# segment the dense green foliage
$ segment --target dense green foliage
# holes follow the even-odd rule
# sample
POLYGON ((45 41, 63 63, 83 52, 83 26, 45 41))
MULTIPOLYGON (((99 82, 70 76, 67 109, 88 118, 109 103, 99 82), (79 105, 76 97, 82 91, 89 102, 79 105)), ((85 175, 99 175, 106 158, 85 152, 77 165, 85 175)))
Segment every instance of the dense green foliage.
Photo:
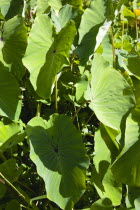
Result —
POLYGON ((140 3, 136 0, 132 1, 126 0, 0 0, 0 210, 19 210, 23 209, 36 210, 73 210, 125 210, 129 209, 136 210, 140 209, 140 37, 140 3))

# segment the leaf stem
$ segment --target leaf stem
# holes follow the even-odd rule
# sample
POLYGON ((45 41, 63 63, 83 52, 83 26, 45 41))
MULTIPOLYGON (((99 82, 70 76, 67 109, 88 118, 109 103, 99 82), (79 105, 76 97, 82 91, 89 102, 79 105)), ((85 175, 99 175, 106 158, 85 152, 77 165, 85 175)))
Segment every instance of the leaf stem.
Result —
POLYGON ((114 43, 114 37, 112 28, 110 25, 110 34, 112 45, 113 59, 113 66, 116 70, 116 57, 114 43))
POLYGON ((137 19, 136 21, 136 38, 137 42, 139 37, 138 36, 138 28, 137 19))
POLYGON ((123 49, 124 41, 124 14, 122 12, 122 47, 123 49))
POLYGON ((74 121, 79 112, 85 104, 90 102, 89 99, 88 101, 84 101, 81 105, 76 111, 73 117, 72 118, 73 122, 74 121))
POLYGON ((57 82, 57 76, 56 74, 55 83, 55 111, 58 112, 58 100, 57 102, 58 95, 57 82))
POLYGON ((19 195, 21 197, 28 203, 26 200, 25 196, 10 182, 0 171, 0 176, 2 177, 4 181, 8 183, 19 195))
POLYGON ((36 116, 39 117, 40 117, 41 111, 41 105, 42 105, 39 101, 37 104, 37 111, 36 116))

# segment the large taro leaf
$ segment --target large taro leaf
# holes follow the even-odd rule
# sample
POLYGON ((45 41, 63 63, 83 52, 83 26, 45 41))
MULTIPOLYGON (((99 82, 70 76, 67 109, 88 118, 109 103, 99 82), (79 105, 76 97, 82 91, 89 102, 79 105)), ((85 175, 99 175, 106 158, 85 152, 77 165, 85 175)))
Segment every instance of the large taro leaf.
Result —
POLYGON ((77 131, 69 117, 63 115, 53 114, 48 122, 38 117, 33 118, 28 124, 27 128, 27 132, 30 142, 30 157, 32 161, 36 164, 37 168, 38 174, 44 179, 47 193, 47 197, 58 205, 65 210, 70 210, 73 206, 76 201, 80 198, 84 191, 85 187, 85 173, 88 166, 88 159, 85 153, 85 149, 80 135, 78 131, 77 131))
POLYGON ((52 85, 53 85, 56 75, 61 69, 63 65, 66 61, 66 59, 69 53, 74 37, 76 33, 76 29, 75 24, 73 21, 69 21, 64 28, 62 28, 58 35, 55 39, 51 47, 47 53, 46 56, 46 61, 42 68, 41 69, 37 79, 36 77, 35 79, 37 87, 37 94, 41 97, 45 99, 49 98, 51 94, 52 85))
POLYGON ((9 19, 13 17, 18 14, 21 14, 22 12, 23 4, 23 0, 0 0, 0 10, 3 16, 7 19, 9 19))
MULTIPOLYGON (((112 170, 116 179, 123 183, 128 185, 131 186, 135 186, 140 187, 140 149, 139 151, 140 143, 140 124, 139 120, 138 122, 133 120, 133 114, 128 117, 126 122, 125 141, 125 145, 121 154, 115 162, 112 167, 112 170)), ((133 110, 132 114, 134 112, 133 110)))
POLYGON ((27 43, 27 30, 24 23, 23 18, 20 16, 15 16, 15 17, 7 21, 4 25, 3 38, 2 36, 4 44, 2 49, 3 55, 3 57, 6 63, 9 64, 10 68, 10 70, 16 77, 19 81, 22 78, 25 72, 25 69, 22 63, 22 58, 25 52, 26 47, 27 43))
POLYGON ((0 114, 1 116, 5 116, 11 119, 12 120, 18 120, 20 114, 21 108, 21 100, 19 100, 20 93, 20 89, 16 79, 14 77, 10 72, 7 72, 7 71, 1 62, 0 63, 0 114))
POLYGON ((28 44, 25 55, 23 59, 23 63, 30 73, 30 80, 35 90, 37 88, 36 85, 36 81, 40 70, 43 65, 44 65, 45 61, 45 57, 47 52, 51 46, 53 41, 53 26, 51 21, 49 17, 45 14, 43 14, 36 18, 33 25, 29 35, 28 42, 28 44))
POLYGON ((79 29, 79 46, 76 50, 76 52, 82 60, 83 63, 85 63, 88 59, 90 55, 94 52, 94 50, 96 43, 96 37, 98 33, 99 29, 103 24, 106 18, 106 11, 107 7, 106 2, 108 1, 100 0, 96 0, 92 2, 90 8, 87 8, 84 13, 82 17, 81 23, 79 29))
POLYGON ((114 69, 109 67, 109 63, 99 54, 95 54, 92 65, 91 69, 92 77, 90 85, 85 93, 85 97, 86 99, 91 101, 90 106, 90 107, 95 113, 98 119, 104 124, 114 129, 119 130, 120 130, 121 121, 122 121, 124 117, 128 112, 134 106, 135 102, 134 95, 130 87, 122 75, 114 69))

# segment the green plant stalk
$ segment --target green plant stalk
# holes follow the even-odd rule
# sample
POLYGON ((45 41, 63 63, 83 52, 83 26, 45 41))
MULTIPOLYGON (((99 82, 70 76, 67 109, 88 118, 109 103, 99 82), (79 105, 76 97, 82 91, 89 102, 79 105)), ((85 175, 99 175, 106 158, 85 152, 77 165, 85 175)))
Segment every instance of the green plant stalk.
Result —
POLYGON ((139 36, 138 35, 138 28, 139 30, 138 25, 136 20, 136 40, 138 41, 139 36))
POLYGON ((124 15, 122 13, 122 47, 123 49, 124 41, 124 15))
MULTIPOLYGON (((80 130, 79 119, 78 120, 78 115, 76 116, 77 122, 78 130, 80 130)), ((75 114, 77 112, 75 104, 74 103, 75 114)))
POLYGON ((38 101, 37 107, 37 111, 36 116, 39 117, 40 117, 41 113, 41 105, 43 105, 39 102, 38 101))
POLYGON ((29 188, 24 184, 19 181, 16 182, 18 183, 27 189, 34 194, 37 195, 34 191, 29 188))
POLYGON ((114 43, 114 37, 112 28, 110 25, 110 35, 112 46, 113 60, 113 66, 116 70, 116 65, 117 67, 116 62, 116 57, 114 43))
POLYGON ((81 105, 77 110, 72 118, 73 122, 75 120, 75 116, 76 118, 79 112, 86 103, 89 103, 89 101, 84 101, 81 105))
POLYGON ((4 181, 8 183, 19 195, 21 197, 28 203, 26 200, 25 196, 15 187, 14 186, 4 175, 0 172, 0 176, 4 179, 4 181))
POLYGON ((58 86, 57 81, 57 76, 56 74, 55 83, 55 110, 57 114, 58 110, 58 100, 57 102, 58 94, 58 89, 57 84, 58 86))

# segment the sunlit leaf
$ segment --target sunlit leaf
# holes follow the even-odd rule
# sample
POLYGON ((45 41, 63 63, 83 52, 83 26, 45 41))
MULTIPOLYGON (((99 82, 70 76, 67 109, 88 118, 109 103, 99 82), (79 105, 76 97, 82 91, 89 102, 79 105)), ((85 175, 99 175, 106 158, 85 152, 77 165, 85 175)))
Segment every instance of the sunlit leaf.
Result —
POLYGON ((127 113, 133 107, 135 103, 134 95, 131 89, 131 88, 123 77, 115 69, 109 68, 109 62, 108 62, 99 54, 95 54, 93 61, 91 70, 92 74, 92 77, 90 85, 85 94, 86 99, 91 101, 90 106, 90 107, 95 113, 98 119, 104 124, 114 129, 119 130, 120 130, 120 125, 123 118, 127 113))

